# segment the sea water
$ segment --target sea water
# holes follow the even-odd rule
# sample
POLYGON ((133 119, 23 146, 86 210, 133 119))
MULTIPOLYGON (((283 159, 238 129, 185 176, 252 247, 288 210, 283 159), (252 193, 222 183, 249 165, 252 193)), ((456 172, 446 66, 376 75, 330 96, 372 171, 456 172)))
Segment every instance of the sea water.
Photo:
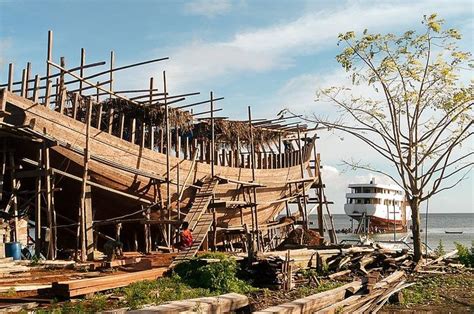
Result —
MULTIPOLYGON (((441 240, 446 252, 455 248, 455 242, 460 243, 470 248, 474 239, 474 212, 472 213, 438 213, 428 214, 428 228, 426 228, 426 214, 421 214, 421 237, 423 242, 425 242, 425 232, 427 229, 427 243, 430 248, 435 250, 441 240), (462 232, 462 234, 448 234, 444 232, 447 231, 462 232)), ((336 230, 347 229, 351 228, 351 218, 344 214, 333 214, 334 225, 336 230)), ((375 234, 370 236, 375 240, 394 240, 394 233, 386 233, 384 234, 375 234)), ((359 235, 338 233, 337 236, 339 241, 344 240, 352 240, 359 239, 359 235)), ((408 235, 408 242, 412 242, 411 237, 411 230, 407 233, 396 232, 395 237, 397 240, 408 235)), ((317 227, 317 215, 310 215, 310 221, 312 229, 317 227)), ((354 228, 357 228, 357 221, 354 221, 354 228)))

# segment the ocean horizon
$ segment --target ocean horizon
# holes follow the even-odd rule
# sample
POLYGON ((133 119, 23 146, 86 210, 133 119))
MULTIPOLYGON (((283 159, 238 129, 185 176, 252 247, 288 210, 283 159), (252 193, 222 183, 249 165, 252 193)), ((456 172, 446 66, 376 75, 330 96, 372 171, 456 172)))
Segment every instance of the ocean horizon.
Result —
MULTIPOLYGON (((470 248, 474 241, 474 213, 429 213, 427 221, 425 213, 420 214, 422 235, 422 241, 425 242, 426 235, 428 245, 431 249, 435 249, 441 241, 446 250, 451 250, 455 248, 455 243, 460 243, 470 248), (462 234, 447 234, 446 231, 451 232, 462 232, 462 234), (428 224, 426 229, 426 222, 428 224)), ((351 228, 351 221, 350 217, 344 214, 333 214, 334 224, 336 230, 351 228)), ((394 240, 393 232, 385 234, 377 234, 371 235, 374 240, 394 240)), ((338 233, 338 240, 351 240, 358 239, 358 235, 352 234, 348 234, 338 233)), ((411 231, 406 232, 396 232, 395 238, 399 239, 408 235, 411 243, 411 231)), ((309 215, 311 226, 314 228, 317 224, 317 214, 309 215)), ((353 225, 356 226, 356 221, 353 225)))

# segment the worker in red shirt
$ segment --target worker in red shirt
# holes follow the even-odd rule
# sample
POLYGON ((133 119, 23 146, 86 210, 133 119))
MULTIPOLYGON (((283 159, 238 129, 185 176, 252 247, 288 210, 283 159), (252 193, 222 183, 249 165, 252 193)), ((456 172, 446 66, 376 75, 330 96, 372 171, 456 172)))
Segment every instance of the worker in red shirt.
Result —
POLYGON ((193 241, 193 237, 191 232, 189 229, 189 223, 187 222, 183 222, 182 226, 182 230, 180 234, 181 241, 179 243, 178 242, 176 246, 179 250, 183 250, 192 246, 193 241))

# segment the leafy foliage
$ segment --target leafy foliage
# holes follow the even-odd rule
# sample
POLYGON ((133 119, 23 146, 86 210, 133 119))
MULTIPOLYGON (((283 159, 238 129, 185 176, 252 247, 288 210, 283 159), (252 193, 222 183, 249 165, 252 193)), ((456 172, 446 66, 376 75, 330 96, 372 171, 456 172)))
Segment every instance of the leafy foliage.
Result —
POLYGON ((446 254, 442 240, 440 238, 439 243, 436 249, 435 250, 435 254, 439 257, 445 254, 446 254))
POLYGON ((474 240, 471 245, 471 249, 465 246, 460 243, 455 243, 456 247, 458 251, 458 258, 460 262, 461 263, 467 267, 474 267, 474 240))
POLYGON ((179 275, 182 280, 191 286, 204 288, 219 294, 231 292, 243 293, 247 293, 255 289, 243 280, 237 278, 237 273, 239 269, 236 260, 222 253, 208 253, 181 263, 176 266, 174 270, 177 275, 179 275), (218 259, 218 262, 207 263, 204 259, 218 259))
POLYGON ((318 92, 317 99, 335 104, 339 110, 337 120, 315 116, 313 121, 330 129, 346 132, 363 142, 392 166, 388 171, 355 161, 344 161, 349 167, 367 170, 387 176, 403 188, 412 211, 414 249, 416 262, 421 258, 421 242, 419 220, 419 209, 420 203, 445 190, 453 187, 463 180, 474 167, 474 152, 469 148, 460 148, 468 141, 472 134, 473 119, 474 81, 466 79, 472 76, 473 63, 470 52, 461 51, 457 44, 462 35, 455 29, 443 29, 444 21, 435 14, 423 17, 424 30, 420 32, 410 30, 400 34, 389 34, 369 33, 366 29, 361 35, 351 31, 339 35, 339 44, 344 47, 336 59, 352 78, 352 86, 332 86, 318 92))

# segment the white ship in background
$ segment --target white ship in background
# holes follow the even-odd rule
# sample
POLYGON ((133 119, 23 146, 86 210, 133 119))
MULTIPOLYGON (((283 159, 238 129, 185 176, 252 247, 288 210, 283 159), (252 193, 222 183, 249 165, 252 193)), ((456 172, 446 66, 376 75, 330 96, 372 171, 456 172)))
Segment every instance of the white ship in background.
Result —
POLYGON ((350 184, 349 187, 351 191, 345 195, 347 202, 344 206, 345 213, 352 218, 358 221, 357 233, 371 233, 399 231, 407 231, 407 221, 411 219, 411 209, 407 204, 403 190, 397 186, 393 185, 377 184, 373 178, 369 184, 350 184))

